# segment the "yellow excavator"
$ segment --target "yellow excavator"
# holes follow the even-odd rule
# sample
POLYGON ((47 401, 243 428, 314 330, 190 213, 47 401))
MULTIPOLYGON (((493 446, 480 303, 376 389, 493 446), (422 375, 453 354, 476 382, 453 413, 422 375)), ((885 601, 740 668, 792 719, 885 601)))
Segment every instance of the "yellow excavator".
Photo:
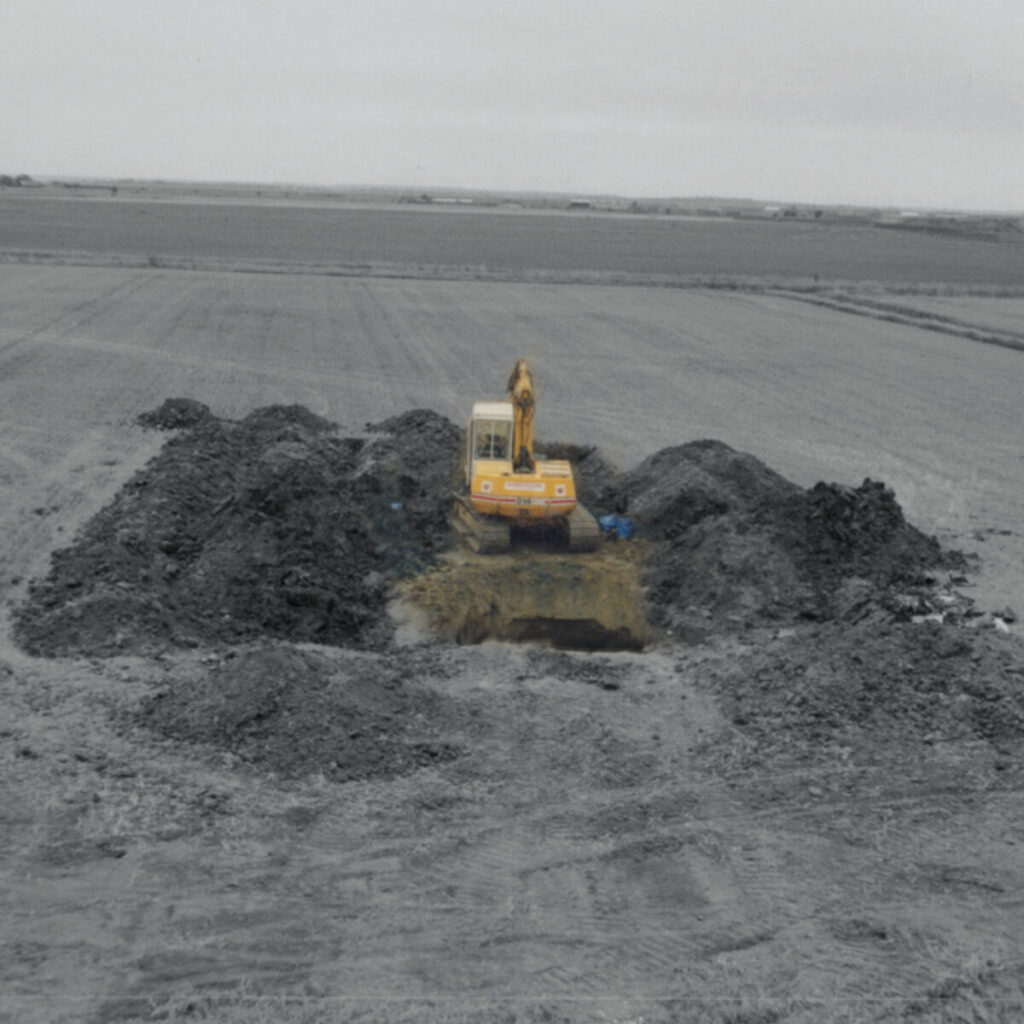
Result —
POLYGON ((532 375, 526 359, 517 359, 508 383, 504 401, 479 401, 474 404, 466 431, 465 478, 455 496, 453 523, 473 550, 485 554, 509 551, 515 538, 555 538, 558 544, 574 552, 594 551, 600 540, 600 531, 595 517, 577 501, 575 480, 571 464, 566 460, 547 459, 534 453, 534 421, 536 398, 532 375))

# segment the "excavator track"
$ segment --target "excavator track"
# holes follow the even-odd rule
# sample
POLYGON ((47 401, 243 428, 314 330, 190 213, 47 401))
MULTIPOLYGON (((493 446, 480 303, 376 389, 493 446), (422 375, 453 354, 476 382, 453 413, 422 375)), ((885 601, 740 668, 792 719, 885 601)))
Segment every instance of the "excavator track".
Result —
POLYGON ((511 549, 511 538, 510 525, 493 517, 482 517, 474 512, 464 497, 458 494, 454 494, 453 512, 451 517, 452 525, 463 537, 470 548, 479 554, 490 554, 506 552, 511 549))
POLYGON ((583 505, 577 504, 568 515, 569 545, 569 552, 587 552, 594 551, 597 547, 601 538, 600 528, 596 519, 583 505))
MULTIPOLYGON (((464 539, 471 550, 481 554, 491 554, 507 552, 511 549, 513 522, 490 516, 482 516, 474 512, 464 496, 455 493, 451 521, 454 528, 464 539)), ((595 551, 602 539, 596 518, 583 506, 578 504, 564 519, 568 538, 568 551, 575 553, 595 551)))

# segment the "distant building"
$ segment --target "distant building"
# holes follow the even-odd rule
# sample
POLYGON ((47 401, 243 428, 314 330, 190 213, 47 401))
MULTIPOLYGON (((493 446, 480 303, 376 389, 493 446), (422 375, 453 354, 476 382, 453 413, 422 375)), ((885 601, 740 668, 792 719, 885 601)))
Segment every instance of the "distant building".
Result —
POLYGON ((912 220, 917 219, 919 215, 915 212, 911 211, 906 211, 884 210, 876 222, 881 225, 891 225, 904 224, 912 220))
POLYGON ((577 198, 569 200, 568 209, 573 210, 587 210, 593 208, 593 203, 591 200, 583 198, 577 198))

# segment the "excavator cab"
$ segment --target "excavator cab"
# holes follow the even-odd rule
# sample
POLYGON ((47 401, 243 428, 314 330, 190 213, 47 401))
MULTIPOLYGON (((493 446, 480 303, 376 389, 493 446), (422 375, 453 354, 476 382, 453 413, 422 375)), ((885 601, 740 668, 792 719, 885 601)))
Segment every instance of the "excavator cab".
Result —
POLYGON ((467 425, 466 486, 472 490, 474 475, 483 469, 489 477, 511 472, 511 453, 513 429, 513 412, 509 402, 482 401, 474 403, 471 417, 467 425))
POLYGON ((473 450, 477 459, 483 459, 504 460, 509 458, 512 429, 512 425, 510 421, 487 419, 474 419, 472 426, 473 432, 473 450))

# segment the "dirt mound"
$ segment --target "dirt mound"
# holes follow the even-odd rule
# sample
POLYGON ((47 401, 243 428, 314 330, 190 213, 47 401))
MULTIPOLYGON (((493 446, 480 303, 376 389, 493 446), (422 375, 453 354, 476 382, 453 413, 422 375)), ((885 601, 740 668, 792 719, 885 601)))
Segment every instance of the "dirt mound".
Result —
POLYGON ((267 637, 362 647, 382 642, 388 629, 384 609, 388 579, 429 563, 447 540, 447 489, 439 481, 456 461, 461 435, 456 426, 434 413, 420 411, 375 426, 371 438, 339 438, 329 423, 297 405, 257 410, 239 423, 207 419, 169 439, 162 450, 79 535, 72 546, 55 554, 49 576, 34 586, 15 619, 16 636, 26 649, 37 654, 110 653, 217 641, 242 642, 267 637))
POLYGON ((151 429, 167 430, 193 427, 214 418, 209 406, 194 400, 180 397, 166 399, 159 408, 142 413, 137 417, 137 421, 141 426, 151 429))
POLYGON ((302 431, 315 434, 336 430, 337 425, 302 406, 293 403, 292 405, 274 405, 257 409, 246 416, 242 422, 243 426, 252 431, 265 431, 276 434, 284 428, 293 427, 298 428, 302 431))
POLYGON ((786 515, 790 503, 799 497, 801 490, 749 454, 737 452, 721 441, 699 440, 682 445, 663 449, 650 456, 620 478, 614 492, 628 499, 629 512, 655 536, 672 540, 707 518, 732 512, 764 519, 786 515))
POLYGON ((443 699, 403 681, 404 666, 375 657, 355 657, 344 663, 282 645, 248 649, 193 678, 177 679, 164 690, 145 701, 135 719, 137 723, 167 737, 226 750, 253 767, 291 778, 317 773, 334 782, 393 776, 458 757, 460 750, 444 740, 431 723, 443 721, 443 699))
POLYGON ((376 481, 370 511, 378 544, 377 556, 382 568, 394 574, 405 575, 419 571, 433 561, 433 556, 450 544, 451 534, 448 518, 463 440, 463 431, 446 418, 428 409, 415 409, 365 427, 372 436, 363 453, 361 473, 376 481))
POLYGON ((831 623, 796 632, 731 658, 727 666, 711 672, 705 679, 721 696, 733 723, 764 748, 782 749, 803 743, 818 744, 834 738, 856 745, 858 735, 897 742, 911 738, 1009 740, 1024 738, 1024 652, 1015 638, 996 633, 953 629, 934 623, 899 623, 867 622, 854 625, 831 623))
POLYGON ((604 507, 627 504, 642 533, 659 545, 647 576, 654 621, 685 634, 796 619, 828 620, 841 611, 838 595, 844 579, 864 578, 880 599, 888 590, 917 581, 934 569, 963 567, 962 557, 942 550, 936 541, 907 524, 891 490, 869 479, 856 489, 821 482, 805 492, 748 454, 739 453, 719 441, 703 440, 659 451, 625 474, 601 495, 604 507))

